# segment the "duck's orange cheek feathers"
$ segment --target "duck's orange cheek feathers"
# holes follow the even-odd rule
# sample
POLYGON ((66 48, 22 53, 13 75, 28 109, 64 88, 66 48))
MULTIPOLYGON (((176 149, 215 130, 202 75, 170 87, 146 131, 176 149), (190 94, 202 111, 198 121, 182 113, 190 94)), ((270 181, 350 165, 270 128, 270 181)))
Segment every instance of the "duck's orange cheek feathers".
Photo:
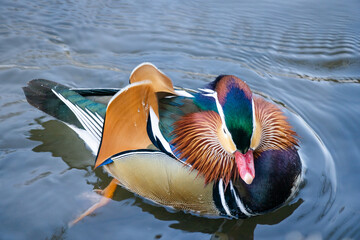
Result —
POLYGON ((237 151, 234 153, 235 157, 235 161, 241 178, 243 179, 245 183, 250 184, 251 184, 255 176, 254 161, 253 155, 253 151, 251 150, 250 150, 246 152, 248 153, 243 154, 238 151, 237 151))

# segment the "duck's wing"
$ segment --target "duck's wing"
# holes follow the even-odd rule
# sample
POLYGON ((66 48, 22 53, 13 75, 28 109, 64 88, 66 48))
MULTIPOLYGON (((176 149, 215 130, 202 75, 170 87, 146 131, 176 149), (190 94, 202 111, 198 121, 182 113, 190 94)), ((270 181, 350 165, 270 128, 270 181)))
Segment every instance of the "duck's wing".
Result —
POLYGON ((121 153, 110 158, 113 162, 105 167, 125 188, 157 203, 178 209, 195 211, 204 214, 209 214, 216 215, 220 213, 216 208, 213 199, 213 183, 204 186, 204 177, 198 176, 196 171, 190 171, 190 168, 177 161, 162 152, 153 150, 135 150, 121 153))
POLYGON ((115 94, 108 103, 102 135, 101 142, 94 168, 111 162, 110 156, 125 151, 148 148, 152 143, 148 135, 147 128, 147 123, 149 118, 152 114, 158 117, 158 103, 159 93, 163 96, 171 95, 175 94, 171 80, 153 65, 149 63, 143 63, 134 69, 130 76, 130 85, 115 94))

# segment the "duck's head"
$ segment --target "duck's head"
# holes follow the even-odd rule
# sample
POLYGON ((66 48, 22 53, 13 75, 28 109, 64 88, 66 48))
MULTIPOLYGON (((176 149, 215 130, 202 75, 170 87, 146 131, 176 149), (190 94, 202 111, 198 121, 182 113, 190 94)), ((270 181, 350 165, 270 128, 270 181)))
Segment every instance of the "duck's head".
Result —
POLYGON ((255 176, 254 163, 253 150, 250 146, 254 128, 254 109, 251 91, 247 84, 235 76, 231 75, 221 75, 214 81, 210 85, 217 94, 219 102, 223 110, 225 123, 228 130, 228 134, 231 138, 235 146, 231 150, 233 154, 238 171, 238 173, 245 183, 251 184, 255 176))
POLYGON ((250 146, 254 128, 254 118, 252 93, 249 87, 237 77, 229 75, 221 75, 207 87, 216 93, 216 107, 211 107, 211 103, 204 107, 204 101, 200 100, 203 109, 209 109, 211 110, 198 112, 187 115, 175 123, 175 136, 176 150, 183 158, 202 174, 205 176, 206 182, 216 181, 223 179, 226 186, 232 178, 234 180, 240 176, 246 184, 251 184, 255 176, 253 150, 250 146))

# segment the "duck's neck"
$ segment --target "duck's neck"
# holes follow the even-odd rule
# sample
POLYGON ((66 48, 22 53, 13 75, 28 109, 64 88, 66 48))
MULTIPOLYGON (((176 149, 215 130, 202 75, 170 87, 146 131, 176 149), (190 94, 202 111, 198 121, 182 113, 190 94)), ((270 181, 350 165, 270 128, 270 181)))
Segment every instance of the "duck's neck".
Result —
POLYGON ((302 166, 299 156, 296 149, 289 149, 287 150, 269 150, 262 153, 255 161, 255 171, 256 175, 252 184, 248 185, 240 179, 230 185, 226 190, 222 198, 219 189, 219 183, 214 185, 214 200, 219 210, 225 215, 229 215, 228 212, 230 212, 230 216, 243 218, 265 213, 275 209, 283 205, 289 198, 297 187, 296 185, 301 174, 302 166))

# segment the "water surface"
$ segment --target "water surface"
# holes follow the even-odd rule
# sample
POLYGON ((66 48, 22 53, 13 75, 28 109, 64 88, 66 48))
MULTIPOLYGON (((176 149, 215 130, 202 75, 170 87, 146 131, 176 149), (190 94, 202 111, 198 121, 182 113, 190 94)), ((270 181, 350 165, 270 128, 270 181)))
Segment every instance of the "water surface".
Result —
POLYGON ((178 1, 71 1, 12 1, 2 0, 0 6, 0 182, 1 191, 0 210, 0 239, 237 239, 360 239, 359 143, 360 135, 360 2, 355 0, 337 1, 306 0, 284 1, 178 1), (75 133, 64 124, 30 106, 24 98, 21 87, 33 78, 44 78, 74 87, 124 87, 131 71, 135 66, 144 61, 152 62, 165 72, 179 86, 198 88, 211 81, 219 74, 233 74, 246 81, 253 90, 281 107, 300 136, 300 153, 307 167, 301 191, 290 204, 273 213, 245 220, 213 219, 167 209, 149 202, 121 188, 117 189, 113 201, 70 229, 67 224, 100 198, 92 189, 104 188, 112 179, 100 169, 93 171, 94 157, 75 133))

